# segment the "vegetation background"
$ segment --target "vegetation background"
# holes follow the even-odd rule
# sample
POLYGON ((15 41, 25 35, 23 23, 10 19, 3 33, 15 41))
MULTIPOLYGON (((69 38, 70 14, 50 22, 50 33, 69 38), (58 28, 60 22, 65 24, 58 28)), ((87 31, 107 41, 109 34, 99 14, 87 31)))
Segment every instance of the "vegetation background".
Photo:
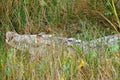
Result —
POLYGON ((106 48, 102 51, 106 51, 103 53, 98 53, 93 51, 87 54, 83 54, 83 52, 78 48, 77 47, 78 51, 74 54, 64 53, 64 49, 60 48, 63 50, 61 51, 56 51, 54 55, 52 51, 48 51, 49 54, 47 54, 43 57, 39 59, 37 58, 36 60, 32 61, 29 59, 30 55, 25 52, 16 51, 16 50, 8 46, 5 42, 5 33, 8 31, 14 31, 20 34, 36 34, 41 32, 52 33, 56 34, 57 36, 72 37, 79 38, 79 39, 88 41, 92 39, 93 39, 107 35, 114 34, 120 32, 120 0, 0 0, 0 80, 22 80, 26 79, 35 80, 71 80, 79 80, 77 79, 84 80, 119 80, 120 78, 120 54, 115 54, 115 52, 111 52, 108 48, 106 48))

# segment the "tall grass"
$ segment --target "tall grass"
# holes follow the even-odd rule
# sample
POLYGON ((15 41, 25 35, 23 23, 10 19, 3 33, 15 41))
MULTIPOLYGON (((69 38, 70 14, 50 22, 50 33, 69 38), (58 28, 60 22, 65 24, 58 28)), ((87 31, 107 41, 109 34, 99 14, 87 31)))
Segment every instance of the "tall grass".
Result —
MULTIPOLYGON (((35 0, 37 1, 31 0, 23 0, 19 1, 15 0, 5 0, 1 2, 2 4, 2 22, 8 30, 16 31, 19 33, 37 33, 43 31, 44 31, 48 33, 54 33, 59 34, 63 31, 66 36, 72 36, 81 30, 79 23, 79 19, 80 20, 84 21, 86 18, 93 24, 98 24, 101 26, 101 30, 107 30, 107 28, 112 28, 107 22, 106 24, 104 18, 100 18, 102 17, 95 12, 98 11, 104 14, 106 14, 111 11, 105 6, 104 5, 105 2, 93 0, 83 1, 85 0, 75 0, 77 1, 63 0, 39 0, 41 1, 35 0)), ((114 20, 114 16, 112 16, 108 14, 107 16, 109 20, 113 23, 114 22, 110 19, 114 20)))
POLYGON ((112 52, 107 48, 103 50, 100 52, 96 52, 93 50, 92 50, 86 54, 81 51, 80 47, 76 47, 76 52, 67 52, 65 47, 63 46, 55 45, 57 46, 52 46, 46 47, 46 51, 42 57, 35 56, 34 60, 32 56, 26 52, 23 53, 23 52, 16 51, 16 49, 9 48, 7 52, 8 56, 6 58, 6 62, 3 67, 3 71, 1 71, 5 74, 3 74, 1 79, 18 80, 24 80, 28 79, 43 80, 62 80, 60 79, 67 80, 83 79, 88 80, 92 79, 103 80, 109 79, 112 80, 119 80, 120 78, 120 71, 119 73, 120 68, 119 65, 120 67, 119 53, 115 54, 116 53, 112 52))
POLYGON ((96 11, 102 13, 113 25, 119 15, 119 11, 117 16, 110 15, 114 13, 109 11, 109 8, 105 6, 106 0, 99 0, 101 1, 93 0, 19 0, 21 1, 15 0, 2 0, 0 4, 0 9, 1 13, 0 17, 0 21, 2 24, 0 28, 0 80, 24 80, 28 79, 33 80, 84 80, 119 80, 120 78, 120 61, 119 56, 120 58, 119 50, 116 54, 116 52, 111 52, 111 49, 106 47, 103 49, 98 49, 99 53, 93 50, 89 51, 91 52, 83 53, 81 48, 77 46, 74 47, 76 51, 72 52, 67 51, 65 46, 53 45, 46 47, 46 53, 41 57, 36 56, 34 57, 27 52, 18 51, 15 49, 10 47, 6 44, 5 43, 5 35, 6 31, 15 31, 21 34, 27 33, 31 33, 31 34, 40 32, 53 33, 59 36, 71 37, 75 37, 79 39, 87 41, 110 34, 116 33, 116 32, 110 24, 105 21, 105 19, 97 14, 96 11))

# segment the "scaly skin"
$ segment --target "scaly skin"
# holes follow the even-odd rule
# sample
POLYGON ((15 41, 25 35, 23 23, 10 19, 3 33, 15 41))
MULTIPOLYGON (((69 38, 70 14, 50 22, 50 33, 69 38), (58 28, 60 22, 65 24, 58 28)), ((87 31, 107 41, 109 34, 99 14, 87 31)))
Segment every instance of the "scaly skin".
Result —
POLYGON ((74 53, 72 52, 76 49, 74 49, 74 45, 76 45, 80 46, 83 50, 84 53, 87 53, 87 51, 92 50, 96 50, 97 48, 104 47, 106 44, 109 47, 117 43, 120 36, 120 34, 113 35, 107 36, 93 40, 89 41, 89 42, 78 40, 77 40, 74 38, 68 38, 58 37, 48 34, 42 33, 35 35, 31 35, 27 34, 21 35, 14 32, 7 32, 6 35, 6 43, 15 48, 19 50, 22 50, 23 51, 27 49, 32 54, 38 53, 43 54, 45 51, 46 46, 56 45, 60 45, 61 47, 65 45, 66 46, 68 51, 74 53))

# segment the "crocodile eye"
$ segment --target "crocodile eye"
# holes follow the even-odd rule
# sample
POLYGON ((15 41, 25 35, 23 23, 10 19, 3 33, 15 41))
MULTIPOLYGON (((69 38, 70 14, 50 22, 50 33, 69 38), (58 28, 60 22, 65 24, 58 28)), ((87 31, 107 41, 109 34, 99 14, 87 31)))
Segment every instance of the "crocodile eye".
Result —
POLYGON ((11 36, 8 41, 10 41, 15 37, 11 36))
POLYGON ((114 36, 111 37, 114 38, 114 36))
POLYGON ((68 38, 67 40, 68 42, 72 42, 76 40, 73 38, 68 38))

